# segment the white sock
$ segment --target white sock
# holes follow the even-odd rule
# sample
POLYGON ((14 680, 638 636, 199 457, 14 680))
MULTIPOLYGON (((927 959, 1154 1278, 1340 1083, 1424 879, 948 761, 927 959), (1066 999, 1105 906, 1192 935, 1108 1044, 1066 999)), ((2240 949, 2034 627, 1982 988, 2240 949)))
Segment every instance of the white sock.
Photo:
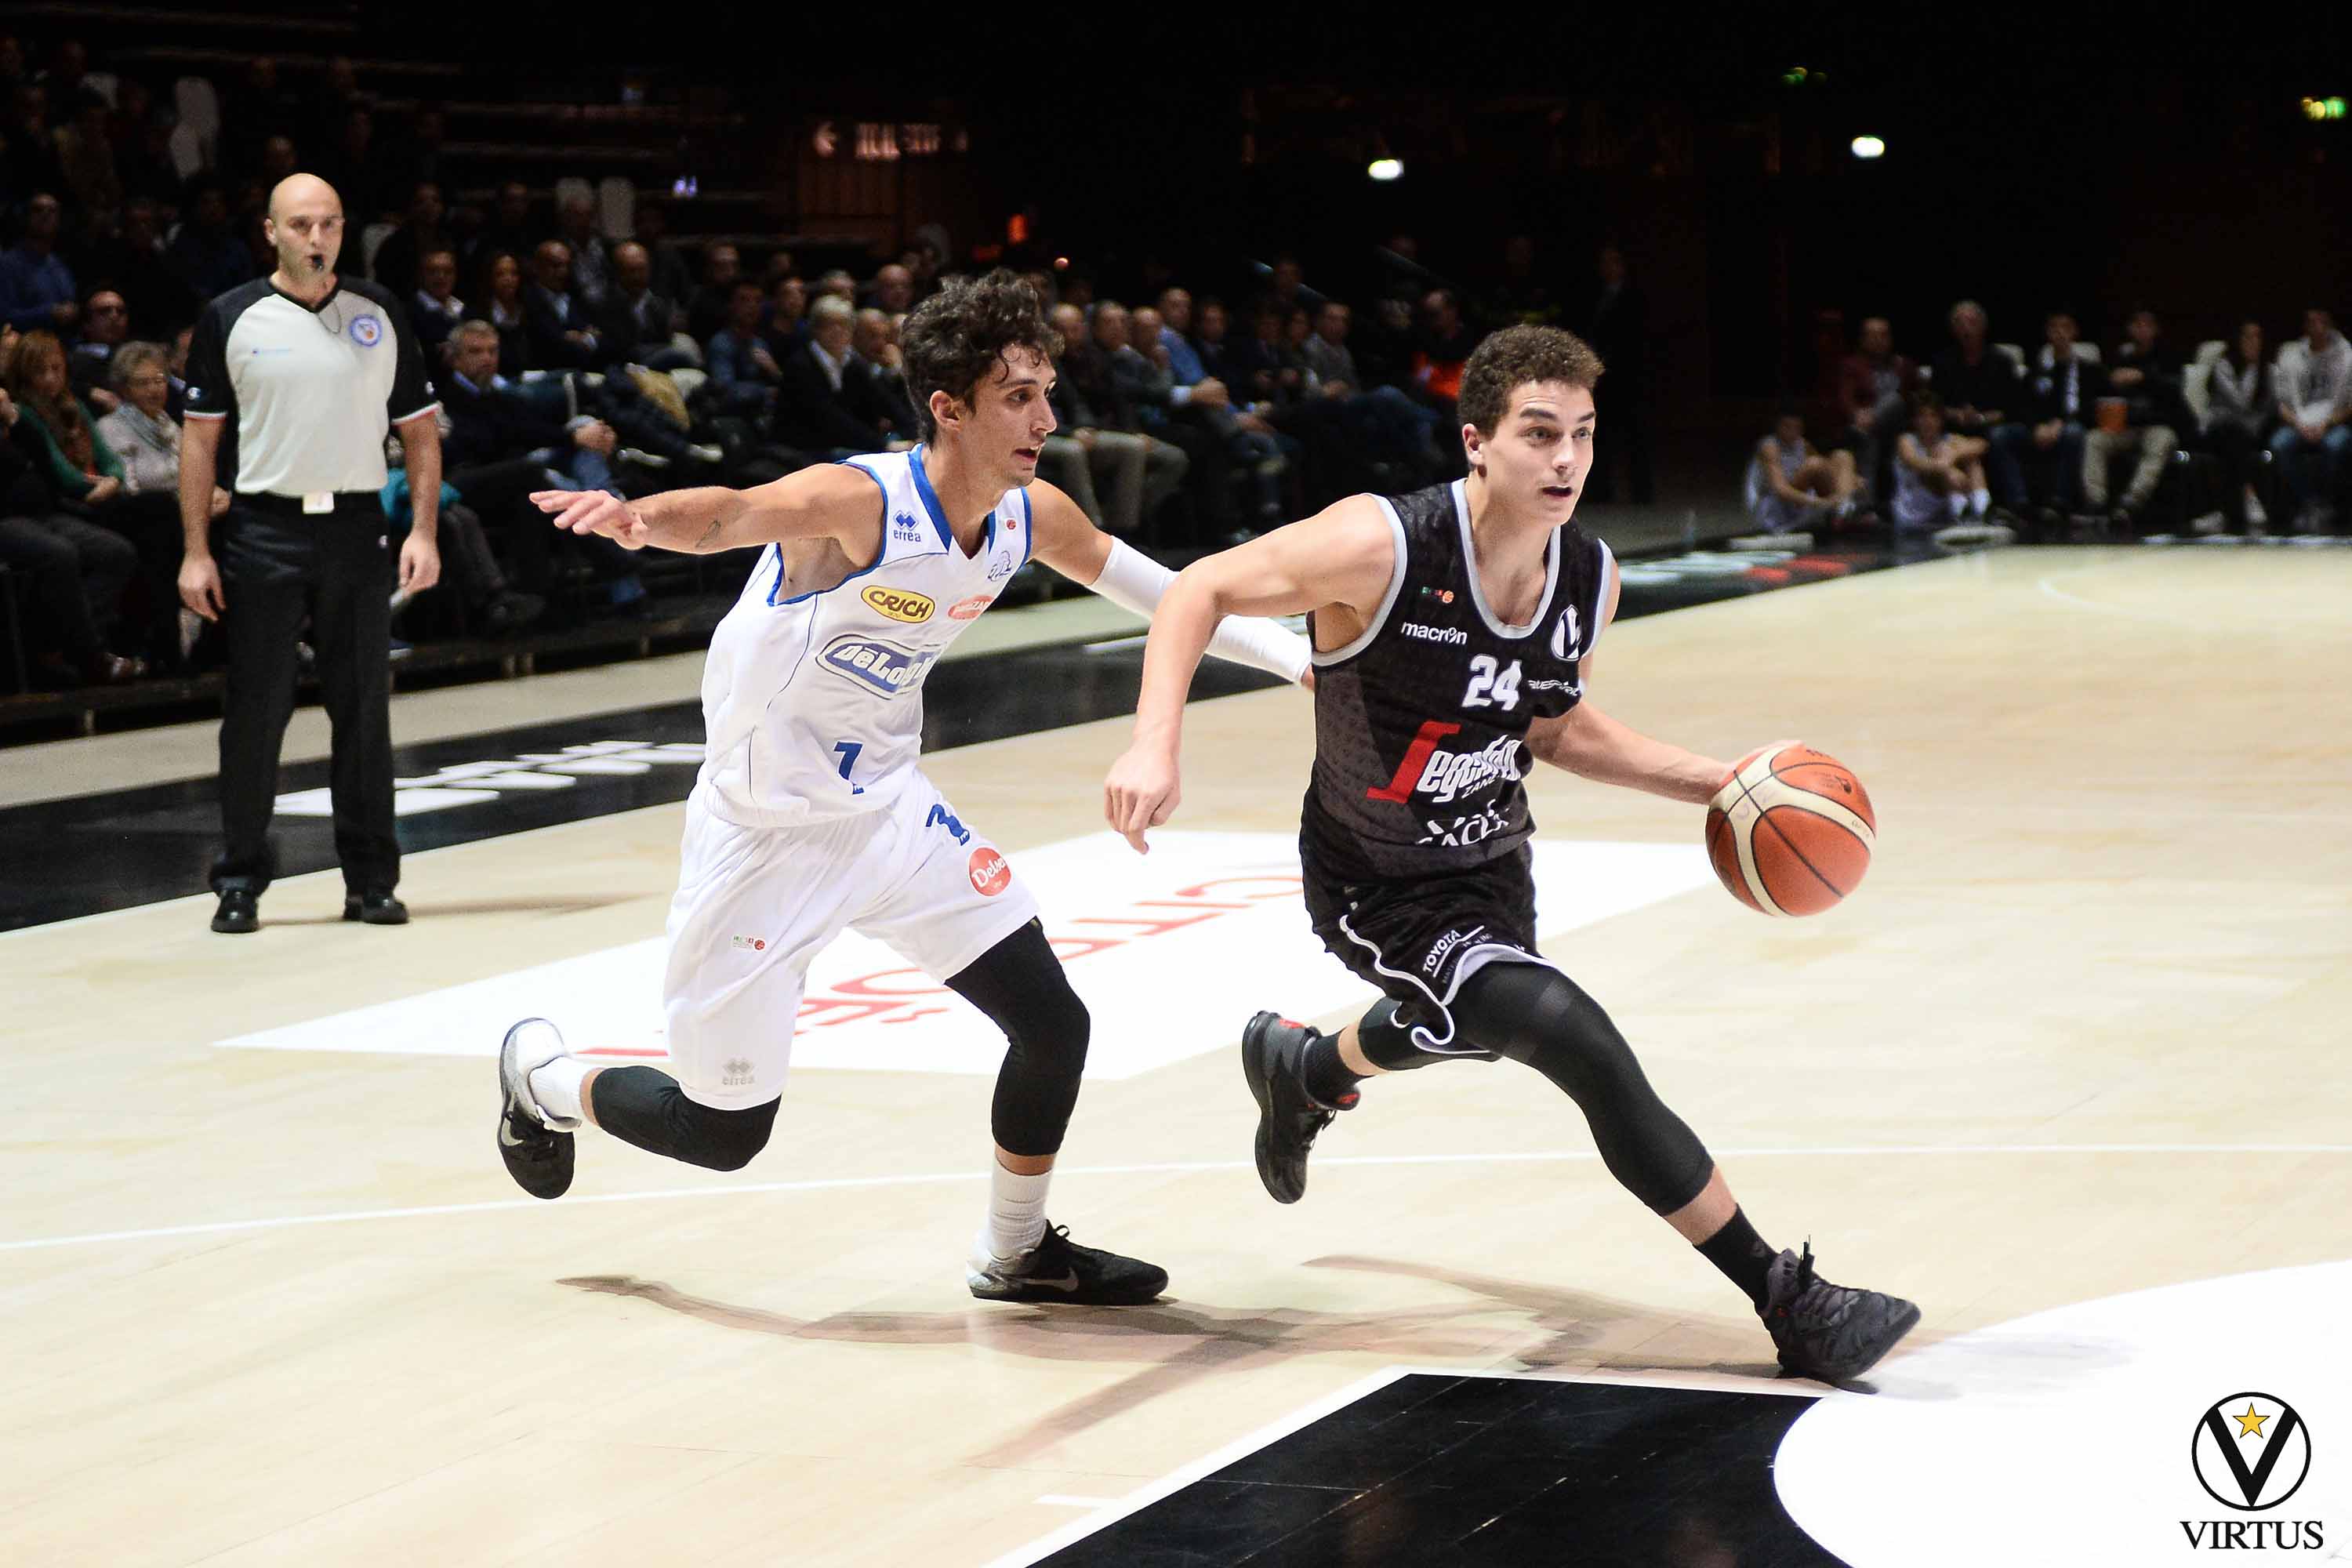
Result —
POLYGON ((1971 492, 1969 499, 1972 513, 1980 518, 1987 514, 1990 505, 1990 497, 1989 489, 1979 488, 1971 492))
POLYGON ((592 1068, 584 1060, 566 1055, 559 1056, 530 1072, 526 1082, 536 1101, 546 1116, 581 1121, 583 1117, 581 1092, 585 1077, 592 1068))
POLYGON ((1034 1249, 1045 1233, 1044 1209, 1051 1172, 1028 1176, 1010 1172, 998 1161, 992 1159, 991 1194, 983 1239, 990 1254, 1000 1259, 1013 1259, 1034 1249))

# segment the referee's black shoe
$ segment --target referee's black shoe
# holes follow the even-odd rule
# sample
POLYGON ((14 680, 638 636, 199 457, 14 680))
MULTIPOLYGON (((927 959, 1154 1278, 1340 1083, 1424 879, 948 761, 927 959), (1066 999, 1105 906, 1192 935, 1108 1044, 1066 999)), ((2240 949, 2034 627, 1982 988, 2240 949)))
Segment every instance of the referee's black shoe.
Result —
POLYGON ((1303 1196, 1307 1182, 1307 1161, 1314 1141, 1344 1106, 1328 1106, 1316 1100, 1305 1088, 1302 1074, 1305 1054, 1318 1031, 1290 1022, 1271 1012, 1260 1012, 1253 1016, 1242 1038, 1244 1072, 1261 1115, 1255 1141, 1255 1164, 1266 1191, 1280 1204, 1294 1204, 1303 1196))
POLYGON ((1847 1384, 1869 1370, 1920 1321, 1920 1310, 1909 1301, 1874 1291, 1835 1285, 1816 1275, 1809 1242, 1801 1254, 1783 1250, 1769 1267, 1767 1302, 1760 1314, 1778 1349, 1780 1363, 1788 1372, 1834 1384, 1847 1384))
POLYGON ((345 921, 358 921, 377 925, 404 925, 409 921, 409 914, 404 903, 387 890, 370 890, 362 893, 347 893, 342 917, 345 921))
POLYGON ((1168 1273, 1155 1265, 1071 1242, 1066 1226, 1049 1226, 1034 1248, 1016 1258, 1003 1259, 989 1254, 984 1245, 978 1245, 968 1266, 967 1283, 973 1297, 989 1300, 1108 1306, 1141 1305, 1154 1300, 1167 1289, 1168 1273))
POLYGON ((251 933, 258 930, 257 896, 251 890, 240 888, 223 890, 220 894, 216 911, 210 922, 210 929, 216 933, 234 934, 251 933))

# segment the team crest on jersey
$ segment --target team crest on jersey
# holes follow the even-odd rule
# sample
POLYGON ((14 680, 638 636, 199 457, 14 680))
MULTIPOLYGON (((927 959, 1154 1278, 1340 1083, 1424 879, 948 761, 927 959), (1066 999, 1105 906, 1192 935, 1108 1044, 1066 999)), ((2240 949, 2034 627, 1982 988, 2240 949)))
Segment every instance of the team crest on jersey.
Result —
POLYGON ((883 616, 907 625, 918 625, 929 620, 936 610, 936 602, 929 596, 913 591, 876 584, 863 590, 859 597, 868 606, 883 616))
POLYGON ((992 559, 987 574, 987 580, 992 583, 1002 581, 1010 576, 1015 569, 1009 552, 997 555, 992 559))
POLYGON ((351 339, 363 348, 373 348, 380 342, 383 334, 383 327, 381 319, 371 313, 362 313, 352 320, 347 329, 351 339))
POLYGON ((1581 656, 1582 648, 1582 635, 1578 609, 1571 604, 1564 608, 1556 624, 1550 641, 1551 651, 1555 658, 1563 660, 1581 656))
POLYGON ((894 697, 915 687, 937 655, 937 650, 914 651, 888 643, 849 635, 834 640, 824 650, 818 661, 826 668, 884 697, 894 697))

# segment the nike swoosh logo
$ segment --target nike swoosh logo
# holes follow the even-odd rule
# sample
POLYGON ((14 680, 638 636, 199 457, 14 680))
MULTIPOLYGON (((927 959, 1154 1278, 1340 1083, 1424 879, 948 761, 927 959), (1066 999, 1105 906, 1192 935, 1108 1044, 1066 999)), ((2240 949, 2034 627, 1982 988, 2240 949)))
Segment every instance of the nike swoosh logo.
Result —
POLYGON ((1060 1279, 1034 1279, 1024 1282, 1045 1288, 1074 1293, 1079 1287, 1079 1279, 1073 1270, 1060 1279))

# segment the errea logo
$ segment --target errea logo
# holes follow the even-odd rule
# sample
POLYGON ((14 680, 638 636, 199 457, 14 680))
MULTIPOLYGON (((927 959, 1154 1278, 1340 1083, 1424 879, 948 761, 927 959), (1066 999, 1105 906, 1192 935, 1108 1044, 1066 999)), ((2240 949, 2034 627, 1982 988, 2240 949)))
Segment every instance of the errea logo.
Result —
POLYGON ((892 527, 893 536, 901 542, 921 542, 922 531, 916 517, 910 512, 900 512, 893 518, 892 527))

